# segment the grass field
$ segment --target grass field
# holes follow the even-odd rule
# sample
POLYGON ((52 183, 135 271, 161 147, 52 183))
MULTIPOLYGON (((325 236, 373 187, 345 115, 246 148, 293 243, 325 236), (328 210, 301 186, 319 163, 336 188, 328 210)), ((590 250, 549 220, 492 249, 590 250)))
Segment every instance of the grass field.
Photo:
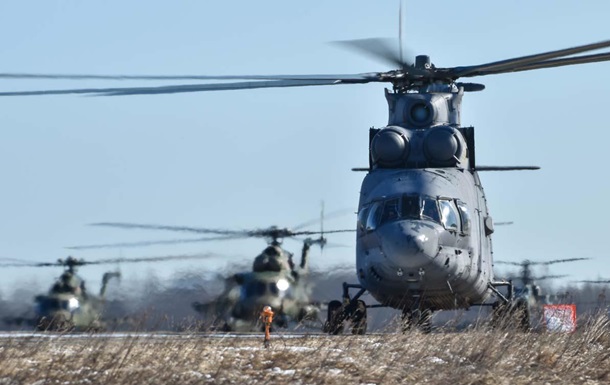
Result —
POLYGON ((270 349, 262 348, 262 338, 214 337, 188 333, 162 336, 135 336, 123 338, 59 336, 55 337, 0 338, 0 384, 267 384, 409 384, 416 383, 439 384, 595 384, 610 383, 610 330, 607 318, 601 318, 573 334, 524 333, 488 330, 475 330, 457 333, 441 331, 426 335, 418 332, 403 334, 381 334, 362 336, 336 336, 314 335, 298 337, 280 334, 274 335, 270 349))

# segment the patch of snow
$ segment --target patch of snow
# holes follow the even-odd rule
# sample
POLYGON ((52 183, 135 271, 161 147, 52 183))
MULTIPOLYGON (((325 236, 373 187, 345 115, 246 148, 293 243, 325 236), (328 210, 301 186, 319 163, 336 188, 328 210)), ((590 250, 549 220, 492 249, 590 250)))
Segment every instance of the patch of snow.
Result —
POLYGON ((230 350, 247 351, 257 351, 262 349, 264 347, 238 347, 228 346, 230 347, 226 347, 223 349, 221 350, 230 350))
POLYGON ((186 373, 190 374, 195 377, 200 378, 204 377, 204 374, 201 373, 196 371, 191 370, 186 373))
POLYGON ((310 347, 298 346, 292 346, 294 347, 289 347, 286 349, 292 351, 297 352, 307 352, 314 351, 315 349, 310 347))
POLYGON ((293 375, 297 372, 296 371, 295 369, 291 369, 283 370, 282 369, 278 367, 274 367, 271 371, 274 373, 282 375, 293 375))
POLYGON ((443 364, 447 362, 446 361, 438 357, 432 356, 434 357, 429 357, 428 360, 429 361, 433 363, 439 364, 443 364))
POLYGON ((328 373, 331 375, 338 375, 342 373, 344 371, 342 370, 337 368, 333 368, 328 371, 328 373))

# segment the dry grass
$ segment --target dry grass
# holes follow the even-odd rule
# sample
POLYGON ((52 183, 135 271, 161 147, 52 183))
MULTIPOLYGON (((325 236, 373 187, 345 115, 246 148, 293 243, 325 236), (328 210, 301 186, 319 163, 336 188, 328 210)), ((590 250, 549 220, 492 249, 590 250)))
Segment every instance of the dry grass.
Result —
POLYGON ((71 336, 0 339, 0 384, 215 384, 405 384, 410 383, 447 384, 554 384, 558 383, 587 384, 610 383, 610 330, 607 318, 601 318, 573 334, 518 333, 487 330, 477 330, 460 333, 436 333, 425 335, 415 332, 407 334, 384 334, 364 336, 312 336, 295 338, 285 335, 275 335, 270 349, 264 349, 260 338, 211 337, 195 334, 179 334, 167 336, 118 338, 83 338, 71 336))

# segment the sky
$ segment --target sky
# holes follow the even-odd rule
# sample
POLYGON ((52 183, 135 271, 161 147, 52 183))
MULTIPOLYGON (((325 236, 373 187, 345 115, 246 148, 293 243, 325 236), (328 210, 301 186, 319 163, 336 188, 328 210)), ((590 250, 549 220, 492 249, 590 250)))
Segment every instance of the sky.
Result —
MULTIPOLYGON (((295 225, 318 217, 322 199, 327 211, 356 209, 363 174, 349 169, 368 165, 368 127, 383 127, 388 119, 382 84, 373 84, 117 97, 48 96, 1 98, 0 103, 0 257, 32 261, 53 261, 71 254, 86 259, 172 255, 210 252, 219 255, 210 261, 120 265, 123 274, 135 276, 153 273, 166 277, 179 270, 224 271, 227 264, 251 260, 266 245, 261 239, 181 245, 71 252, 65 246, 184 237, 173 233, 108 229, 86 226, 92 222, 115 221, 239 229, 295 225)), ((398 1, 351 0, 286 2, 121 1, 48 1, 0 2, 0 72, 184 75, 361 73, 393 69, 383 63, 340 49, 330 41, 398 36, 398 1)), ((475 126, 477 162, 486 165, 539 165, 541 171, 481 174, 492 216, 497 221, 513 221, 514 225, 498 228, 494 237, 495 259, 513 261, 584 257, 594 260, 552 266, 551 274, 570 274, 569 280, 610 277, 606 241, 610 211, 610 180, 604 166, 609 141, 607 92, 610 62, 474 78, 487 86, 486 91, 464 95, 461 124, 475 126)), ((504 2, 439 0, 433 4, 407 1, 404 16, 404 46, 413 54, 429 54, 434 64, 443 67, 477 64, 610 39, 607 21, 610 3, 604 0, 518 1, 504 2)), ((171 84, 163 82, 35 80, 0 80, 2 91, 171 84)), ((330 241, 346 246, 313 252, 311 263, 316 269, 355 265, 355 238, 349 234, 333 236, 330 241)), ((52 269, 0 268, 0 291, 24 280, 45 289, 61 271, 52 269)), ((326 229, 354 228, 356 215, 344 215, 325 222, 326 229)), ((96 284, 105 268, 91 267, 80 270, 85 279, 96 284)), ((300 242, 286 241, 286 248, 299 254, 300 242)))

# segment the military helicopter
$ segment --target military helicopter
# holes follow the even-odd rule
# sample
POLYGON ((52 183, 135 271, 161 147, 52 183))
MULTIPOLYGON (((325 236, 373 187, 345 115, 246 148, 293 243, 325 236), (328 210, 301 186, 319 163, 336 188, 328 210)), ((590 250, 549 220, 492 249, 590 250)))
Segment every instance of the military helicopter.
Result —
MULTIPOLYGON (((152 241, 97 245, 75 246, 71 249, 84 249, 118 247, 130 247, 225 240, 234 240, 242 238, 266 238, 268 245, 254 260, 251 271, 236 273, 225 279, 225 288, 218 298, 208 303, 193 303, 193 309, 206 316, 214 315, 213 329, 225 331, 252 331, 259 330, 261 326, 258 322, 260 313, 263 307, 269 305, 275 310, 274 327, 287 327, 292 320, 298 323, 318 320, 319 306, 311 300, 311 289, 308 284, 307 277, 309 270, 309 254, 311 246, 318 245, 322 251, 327 246, 341 246, 328 244, 325 234, 351 232, 355 230, 324 230, 324 207, 322 206, 320 217, 320 231, 301 230, 315 221, 307 221, 291 229, 274 226, 267 228, 248 230, 237 230, 198 228, 190 227, 107 222, 92 224, 97 226, 127 229, 141 229, 185 232, 197 234, 213 234, 219 237, 214 237, 191 239, 180 239, 165 241, 152 241), (293 254, 282 247, 283 239, 308 236, 302 240, 301 258, 298 266, 293 259, 293 254)), ((329 216, 343 215, 347 210, 338 210, 329 216)))
POLYGON ((484 84, 457 81, 461 78, 494 75, 610 60, 610 53, 575 56, 586 52, 610 47, 610 41, 606 41, 553 51, 475 65, 448 67, 435 66, 428 55, 418 55, 413 62, 404 57, 401 44, 398 52, 378 38, 343 42, 345 46, 361 51, 394 65, 395 70, 343 75, 289 75, 181 76, 13 74, 1 75, 14 79, 18 78, 140 80, 247 80, 242 82, 176 85, 153 87, 80 88, 60 90, 1 92, 0 96, 19 96, 72 94, 110 96, 147 95, 209 91, 380 83, 392 84, 385 92, 389 113, 388 124, 382 128, 372 128, 369 132, 369 166, 353 170, 368 172, 362 184, 358 211, 356 265, 359 284, 344 283, 342 300, 330 303, 325 331, 337 333, 343 330, 344 321, 352 321, 352 332, 360 334, 366 332, 366 311, 369 306, 359 298, 367 291, 382 305, 401 310, 406 328, 416 325, 428 330, 432 311, 455 309, 488 304, 494 295, 498 303, 510 305, 512 299, 503 295, 498 288, 512 283, 494 278, 491 237, 494 228, 478 171, 536 170, 534 166, 482 166, 477 163, 474 128, 461 125, 461 102, 465 92, 483 91, 484 84), (350 289, 359 289, 355 295, 350 294, 350 289))
POLYGON ((517 317, 517 322, 520 327, 525 330, 538 327, 542 319, 542 306, 546 304, 559 304, 569 300, 566 295, 556 295, 544 294, 541 288, 537 283, 539 281, 566 277, 566 275, 554 275, 534 276, 532 270, 532 266, 547 266, 555 264, 588 260, 590 258, 569 258, 546 261, 537 261, 525 260, 521 262, 501 261, 497 261, 494 263, 507 265, 520 266, 521 270, 518 279, 521 283, 514 288, 512 309, 517 317))
POLYGON ((77 275, 77 267, 88 265, 145 262, 209 258, 209 255, 185 255, 181 256, 170 256, 135 258, 131 259, 121 258, 87 261, 69 256, 56 262, 22 263, 24 262, 2 263, 0 267, 63 267, 64 271, 46 294, 35 296, 34 316, 30 318, 24 317, 18 317, 10 321, 10 323, 26 323, 40 331, 100 331, 105 329, 107 325, 103 316, 106 290, 108 282, 113 278, 120 278, 120 272, 116 271, 104 273, 100 290, 98 295, 91 294, 86 288, 84 280, 77 275))
POLYGON ((268 305, 272 307, 277 315, 274 319, 274 327, 288 327, 291 321, 302 323, 309 321, 317 321, 320 309, 311 299, 311 288, 307 285, 308 263, 308 257, 310 246, 317 244, 322 249, 326 243, 326 238, 321 236, 316 239, 306 238, 303 242, 300 264, 296 265, 292 262, 292 254, 281 247, 277 239, 273 240, 254 260, 251 271, 234 274, 225 280, 225 288, 218 298, 208 303, 193 302, 193 309, 205 316, 213 313, 215 319, 211 329, 226 331, 253 331, 258 330, 263 326, 259 324, 260 313, 263 307, 268 305))
POLYGON ((603 285, 603 287, 599 293, 596 303, 597 310, 604 309, 608 310, 608 306, 606 292, 607 287, 610 283, 610 279, 600 278, 594 280, 586 280, 574 281, 580 283, 584 283, 588 285, 603 285))

